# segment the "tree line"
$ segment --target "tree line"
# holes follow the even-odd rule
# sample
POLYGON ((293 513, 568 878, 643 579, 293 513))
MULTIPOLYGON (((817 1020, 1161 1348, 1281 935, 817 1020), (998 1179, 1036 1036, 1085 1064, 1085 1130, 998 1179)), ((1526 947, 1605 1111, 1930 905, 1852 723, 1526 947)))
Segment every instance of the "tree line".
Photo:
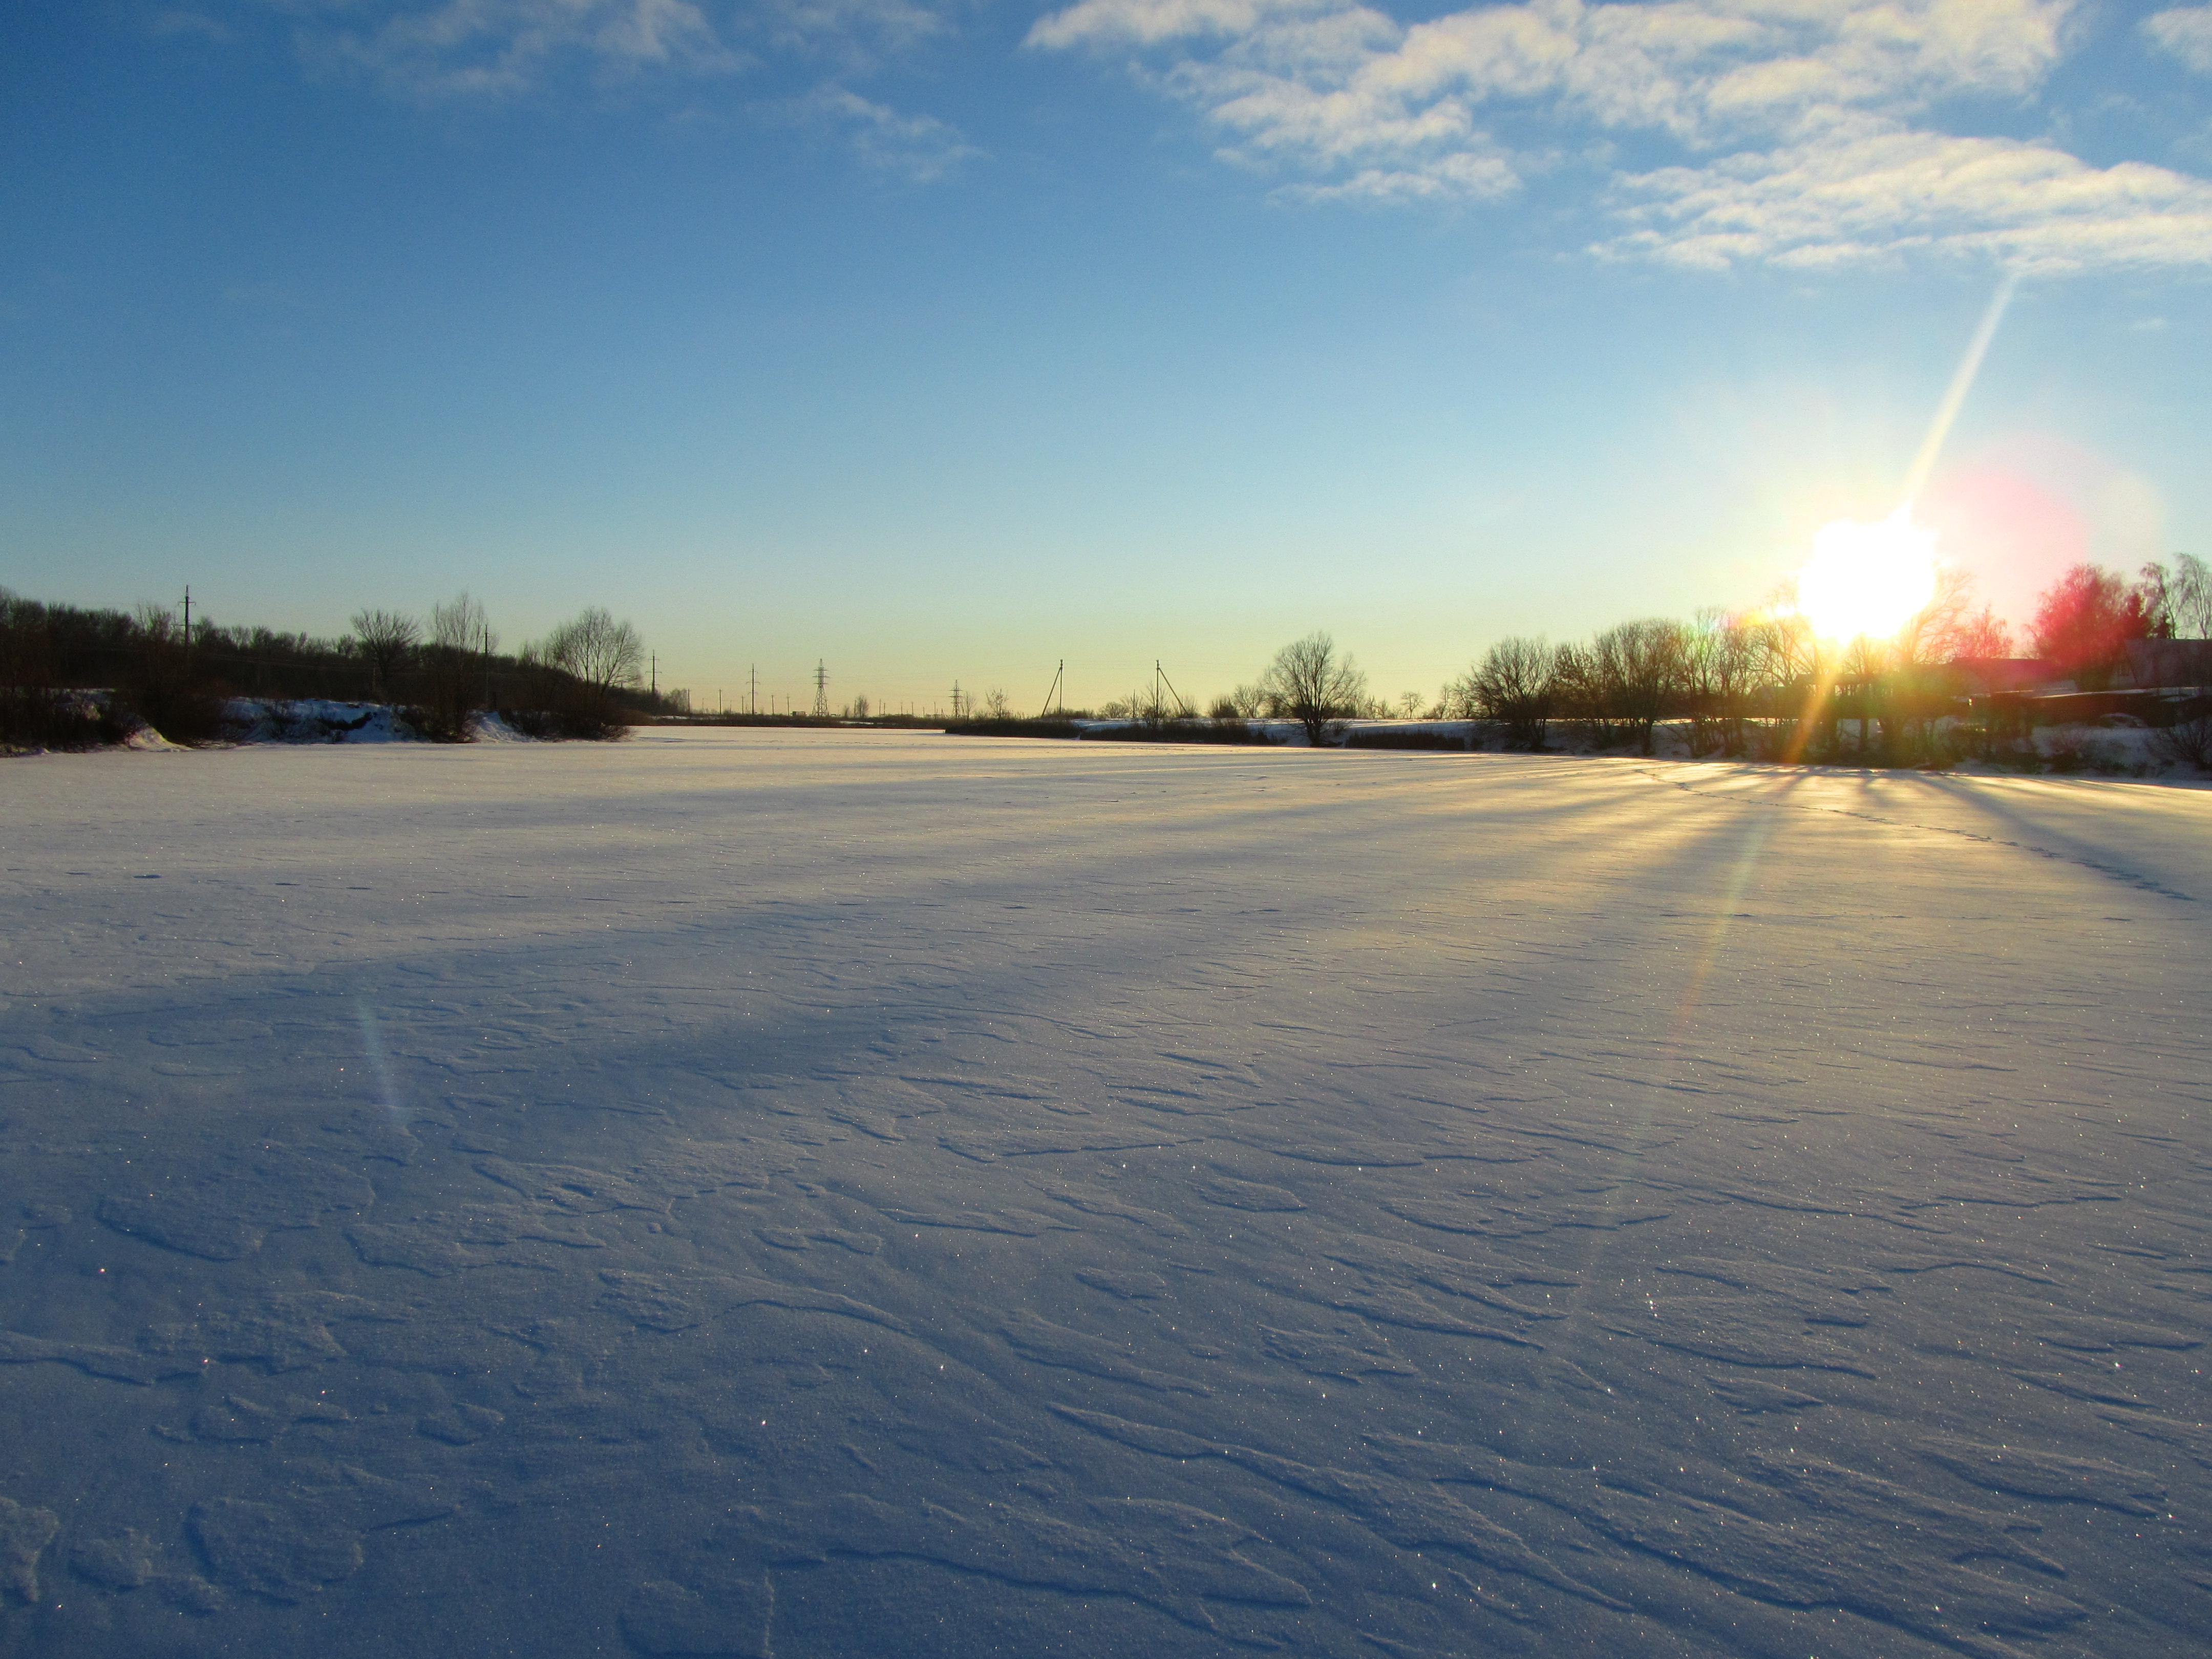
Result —
MULTIPOLYGON (((1840 759, 1844 724, 1855 726, 1858 757, 1912 759, 1931 752, 1935 721, 1958 707, 1956 665, 2011 659, 2011 629, 1974 600, 1967 573, 1943 569, 1929 601, 1888 636, 1825 641, 1784 592, 1749 613, 1703 611, 1690 623, 1654 617, 1620 623, 1583 642, 1557 644, 1522 636, 1501 640, 1445 690, 1441 713, 1500 722, 1516 747, 1541 748, 1552 720, 1569 721, 1596 748, 1631 745, 1648 755, 1661 720, 1685 721, 1693 754, 1840 759)), ((2173 564, 2147 563, 2133 581, 2090 563, 2073 567, 2041 595, 2030 633, 2034 653, 2053 678, 2091 691, 2108 689, 2136 640, 2204 639, 2212 630, 2212 575, 2202 562, 2185 553, 2173 564)))
POLYGON ((465 741, 479 712, 493 712, 524 734, 551 738, 617 738, 640 715, 684 711, 682 694, 661 696, 641 686, 645 646, 635 625, 592 606, 538 640, 506 653, 483 604, 465 592, 418 617, 404 611, 367 608, 353 616, 349 633, 336 638, 225 625, 164 605, 144 604, 130 611, 44 604, 0 588, 0 744, 69 748, 118 740, 141 720, 174 743, 206 742, 225 735, 234 698, 392 702, 416 733, 434 740, 465 741))
MULTIPOLYGON (((1844 758, 1847 724, 1859 758, 1911 759, 1934 752, 1936 721, 1959 707, 1953 665, 2011 656, 2011 629, 1975 599, 1970 577, 1944 569, 1930 601, 1890 635, 1839 643, 1820 640, 1785 587, 1752 610, 1629 620, 1576 642, 1517 635, 1496 641, 1431 703, 1409 691, 1393 706, 1372 693, 1366 673, 1322 631, 1283 647, 1257 678, 1211 701, 1205 720, 1161 678, 1098 711, 1138 734, 1264 742, 1258 720, 1295 720, 1315 746, 1341 738, 1347 721, 1395 714, 1493 722, 1510 748, 1543 749, 1560 725, 1583 746, 1652 750, 1661 722, 1682 722, 1693 753, 1776 758, 1844 758)), ((338 639, 226 626, 149 604, 130 612, 44 605, 0 588, 0 744, 63 747, 115 739, 139 720, 179 743, 221 737, 228 701, 237 696, 392 702, 423 737, 465 741, 478 713, 490 710, 529 736, 617 737, 639 715, 689 713, 688 697, 640 686, 646 647, 635 627, 595 606, 507 654, 482 604, 465 592, 422 615, 367 607, 338 639)), ((2071 568, 2040 597, 2030 632, 2035 653, 2085 691, 2108 687, 2135 642, 2212 637, 2212 571, 2185 553, 2127 577, 2089 563, 2071 568)), ((964 700, 960 730, 1024 726, 1001 690, 964 700)))
MULTIPOLYGON (((1348 721, 1392 716, 1492 722, 1510 749, 1543 750, 1559 726, 1582 746, 1651 752, 1662 722, 1681 722, 1693 754, 1778 759, 1923 759, 1936 752, 1936 722, 1960 708, 1955 665, 2011 659, 2016 646, 2010 628, 1977 599, 1968 573, 1942 568, 1929 601, 1891 635, 1838 643, 1820 639, 1787 586, 1746 611, 1706 609, 1688 621, 1652 617, 1619 623, 1581 641, 1515 635, 1495 642, 1431 703, 1408 692, 1394 705, 1372 694, 1366 673, 1322 631, 1283 647, 1257 678, 1212 700, 1204 715, 1158 683, 1103 706, 1097 716, 1129 723, 1132 735, 1264 741, 1254 721, 1295 720, 1312 745, 1341 739, 1348 721)), ((2086 562, 2070 568, 2040 596, 2029 635, 2052 677, 2091 692, 2108 688, 2135 641, 2205 640, 2212 635, 2212 570, 2184 553, 2170 565, 2148 562, 2131 579, 2086 562)), ((995 692, 969 730, 1022 726, 995 692)), ((2198 653, 2198 676, 2212 679, 2212 647, 2198 653)), ((1089 713, 1061 711, 1068 723, 1089 713)))

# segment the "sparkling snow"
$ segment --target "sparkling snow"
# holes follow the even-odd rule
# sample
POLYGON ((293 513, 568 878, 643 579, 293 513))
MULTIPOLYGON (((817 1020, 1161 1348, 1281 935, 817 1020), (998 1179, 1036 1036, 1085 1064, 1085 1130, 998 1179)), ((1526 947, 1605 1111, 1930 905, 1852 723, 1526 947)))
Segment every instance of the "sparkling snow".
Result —
POLYGON ((913 735, 686 731, 612 745, 315 746, 39 757, 0 765, 0 1650, 32 1654, 1024 1656, 1401 1655, 2116 1656, 2212 1647, 2206 1386, 2212 794, 2139 785, 1462 755, 1082 745, 913 735))

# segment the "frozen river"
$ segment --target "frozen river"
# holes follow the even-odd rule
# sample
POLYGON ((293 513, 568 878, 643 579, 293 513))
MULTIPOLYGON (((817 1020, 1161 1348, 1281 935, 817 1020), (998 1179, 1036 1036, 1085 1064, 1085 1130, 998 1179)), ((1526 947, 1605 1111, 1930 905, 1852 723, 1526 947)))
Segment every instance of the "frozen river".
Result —
POLYGON ((0 1655, 939 1656, 1456 1655, 2110 1656, 2212 1652, 2212 1427, 2207 1427, 2212 793, 2138 786, 1492 757, 1067 745, 897 735, 691 731, 611 746, 338 747, 36 758, 0 767, 0 1655))

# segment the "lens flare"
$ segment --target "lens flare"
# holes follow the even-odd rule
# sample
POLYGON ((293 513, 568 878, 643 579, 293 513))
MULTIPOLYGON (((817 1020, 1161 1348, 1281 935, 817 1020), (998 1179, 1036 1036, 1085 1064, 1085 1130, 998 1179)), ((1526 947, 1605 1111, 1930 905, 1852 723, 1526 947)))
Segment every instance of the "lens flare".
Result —
POLYGON ((1798 576, 1798 607, 1822 637, 1844 642, 1861 636, 1880 638, 1893 633, 1934 597, 1936 580, 1934 533, 1911 521, 1909 507, 1876 524, 1840 520, 1829 523, 1815 534, 1813 555, 1798 576))

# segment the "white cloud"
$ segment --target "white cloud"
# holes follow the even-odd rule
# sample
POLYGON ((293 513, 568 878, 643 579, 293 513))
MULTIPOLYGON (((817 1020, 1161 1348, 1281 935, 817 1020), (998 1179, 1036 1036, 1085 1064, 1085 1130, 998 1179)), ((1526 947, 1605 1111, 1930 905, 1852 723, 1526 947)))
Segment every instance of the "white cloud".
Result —
POLYGON ((983 155, 951 125, 928 115, 907 115, 860 96, 841 86, 822 87, 801 105, 802 113, 843 129, 856 155, 867 165, 918 184, 942 180, 963 162, 983 155))
POLYGON ((2097 169, 2057 149, 2008 140, 1885 131, 1765 154, 1736 155, 1708 168, 1674 167, 1622 180, 1623 192, 1645 199, 1627 210, 1639 228, 1596 250, 1614 255, 1646 253, 1675 264, 1717 268, 1748 261, 1816 269, 1886 261, 1919 251, 1991 257, 2020 269, 2061 271, 2094 266, 2212 264, 2212 184, 2141 162, 2097 169))
POLYGON ((2212 75, 2212 6, 2199 6, 2166 9, 2142 21, 2142 27, 2157 45, 2199 73, 2212 75))
POLYGON ((1519 175, 1510 163, 1500 158, 1457 154, 1439 158, 1421 170, 1368 168, 1338 184, 1295 184, 1279 193, 1294 199, 1362 201, 1387 204, 1459 199, 1493 199, 1510 194, 1520 185, 1519 175))
MULTIPOLYGON (((2203 181, 2140 163, 2099 170, 2046 146, 1924 130, 1936 110, 2015 108, 2036 94, 2063 56, 2076 0, 1538 0, 1480 5, 1409 27, 1357 0, 1080 0, 1034 26, 1031 46, 1170 55, 1160 83, 1203 112, 1237 162, 1293 167, 1309 176, 1283 192, 1308 198, 1413 202, 1510 194, 1528 168, 1500 131, 1536 125, 1548 153, 1570 137, 1641 133, 1676 143, 1692 158, 1682 167, 1612 179, 1612 199, 1631 224, 1602 248, 1705 266, 1751 260, 1812 265, 1897 258, 1918 248, 1973 252, 2049 268, 2208 261, 2203 181)), ((2212 8, 2163 13, 2145 27, 2186 57, 2212 8)))
POLYGON ((1030 31, 1030 44, 1050 47, 1125 42, 1148 45, 1168 40, 1204 35, 1249 36, 1265 19, 1336 9, 1331 0, 1080 0, 1076 6, 1040 20, 1030 31))

